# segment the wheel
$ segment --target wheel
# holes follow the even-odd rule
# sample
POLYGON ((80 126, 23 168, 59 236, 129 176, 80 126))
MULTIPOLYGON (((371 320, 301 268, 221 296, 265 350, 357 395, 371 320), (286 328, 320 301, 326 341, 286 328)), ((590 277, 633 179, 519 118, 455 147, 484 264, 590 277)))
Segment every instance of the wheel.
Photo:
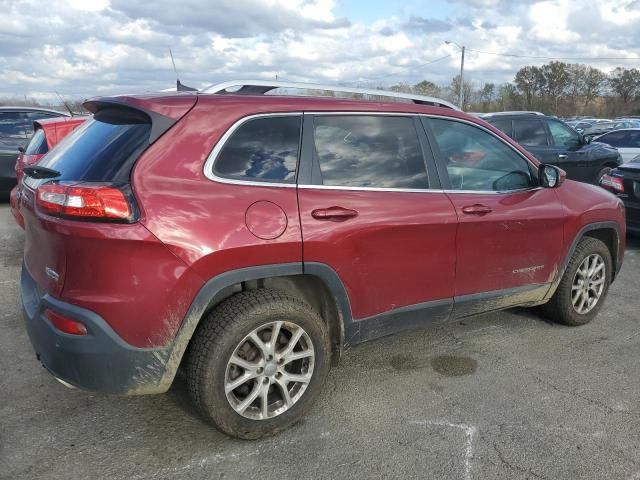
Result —
POLYGON ((609 173, 612 169, 612 168, 608 166, 604 166, 598 173, 595 178, 595 184, 600 186, 600 182, 603 176, 609 173))
POLYGON ((254 439, 274 434, 291 426, 305 414, 319 395, 330 368, 330 343, 326 324, 308 304, 286 293, 268 289, 260 289, 236 294, 219 305, 203 320, 192 341, 187 362, 187 380, 191 397, 205 418, 224 433, 237 438, 254 439))
POLYGON ((560 323, 571 326, 583 325, 589 322, 595 317, 602 306, 610 285, 612 274, 612 262, 610 253, 606 245, 600 240, 586 236, 580 242, 574 252, 557 289, 550 301, 542 307, 544 314, 549 318, 560 323))

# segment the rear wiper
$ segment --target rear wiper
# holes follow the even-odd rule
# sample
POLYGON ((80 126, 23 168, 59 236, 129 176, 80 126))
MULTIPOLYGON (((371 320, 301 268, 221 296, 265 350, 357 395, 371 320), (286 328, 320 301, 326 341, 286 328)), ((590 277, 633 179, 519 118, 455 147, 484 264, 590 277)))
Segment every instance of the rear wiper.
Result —
POLYGON ((35 179, 55 178, 61 175, 61 173, 55 170, 51 169, 42 166, 36 165, 24 167, 23 172, 28 176, 35 179))

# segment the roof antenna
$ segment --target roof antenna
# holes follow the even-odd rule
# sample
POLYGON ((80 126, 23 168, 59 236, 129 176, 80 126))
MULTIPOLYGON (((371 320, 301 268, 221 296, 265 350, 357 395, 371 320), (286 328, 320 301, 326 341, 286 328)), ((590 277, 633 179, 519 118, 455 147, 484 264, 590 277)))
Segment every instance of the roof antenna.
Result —
POLYGON ((180 82, 178 72, 175 63, 171 48, 169 48, 169 52, 173 67, 176 77, 176 89, 178 92, 183 91, 199 91, 195 88, 193 88, 185 85, 180 82))
POLYGON ((59 93, 60 92, 55 91, 55 92, 58 97, 70 114, 71 118, 72 117, 76 116, 68 104, 64 99, 59 93))

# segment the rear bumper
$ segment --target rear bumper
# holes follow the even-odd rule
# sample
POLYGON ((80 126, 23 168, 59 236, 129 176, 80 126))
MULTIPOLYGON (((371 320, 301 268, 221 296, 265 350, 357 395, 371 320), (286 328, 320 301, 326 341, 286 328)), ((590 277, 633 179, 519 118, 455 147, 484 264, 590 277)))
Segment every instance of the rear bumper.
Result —
POLYGON ((57 378, 71 385, 82 389, 113 394, 136 394, 159 393, 166 391, 169 385, 162 381, 169 355, 168 350, 136 348, 124 342, 102 318, 93 312, 61 301, 41 291, 23 264, 21 280, 22 305, 27 331, 38 358, 45 368, 57 378), (82 322, 86 325, 89 334, 85 336, 70 335, 57 330, 43 314, 47 308, 82 322))

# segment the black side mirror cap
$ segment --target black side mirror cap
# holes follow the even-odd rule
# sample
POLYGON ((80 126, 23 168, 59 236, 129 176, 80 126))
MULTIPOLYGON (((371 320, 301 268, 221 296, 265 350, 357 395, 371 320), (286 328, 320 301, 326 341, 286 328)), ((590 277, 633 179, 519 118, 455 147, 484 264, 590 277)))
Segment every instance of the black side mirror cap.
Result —
POLYGON ((18 147, 18 151, 21 153, 25 153, 25 148, 23 147, 18 147))

